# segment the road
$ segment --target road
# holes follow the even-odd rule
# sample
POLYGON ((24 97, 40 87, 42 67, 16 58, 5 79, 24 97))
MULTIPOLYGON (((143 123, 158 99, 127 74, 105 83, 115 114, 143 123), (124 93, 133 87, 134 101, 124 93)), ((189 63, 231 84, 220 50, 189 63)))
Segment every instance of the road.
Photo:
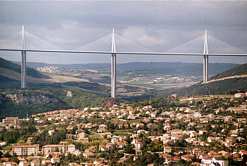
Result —
POLYGON ((210 80, 207 82, 207 84, 216 82, 226 80, 240 78, 247 78, 247 74, 243 74, 245 75, 238 75, 230 76, 222 78, 210 80))

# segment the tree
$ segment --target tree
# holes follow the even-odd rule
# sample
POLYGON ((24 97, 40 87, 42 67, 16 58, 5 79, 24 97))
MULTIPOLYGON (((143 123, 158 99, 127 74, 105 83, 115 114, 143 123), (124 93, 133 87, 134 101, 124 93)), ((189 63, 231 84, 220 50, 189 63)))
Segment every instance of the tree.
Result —
POLYGON ((134 154, 135 153, 134 146, 132 144, 128 143, 124 146, 124 151, 125 153, 134 154))

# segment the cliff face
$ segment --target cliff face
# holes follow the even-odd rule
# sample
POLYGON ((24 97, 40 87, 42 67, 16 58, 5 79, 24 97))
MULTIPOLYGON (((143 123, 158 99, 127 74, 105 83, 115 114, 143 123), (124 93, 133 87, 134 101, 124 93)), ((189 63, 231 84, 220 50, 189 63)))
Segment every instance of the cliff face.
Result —
POLYGON ((67 104, 62 100, 55 96, 46 92, 34 91, 26 91, 16 90, 14 91, 0 92, 0 119, 5 117, 8 116, 18 116, 23 117, 27 115, 28 114, 30 115, 34 113, 44 112, 59 108, 66 108, 67 104))
POLYGON ((5 101, 6 103, 7 98, 2 94, 0 94, 0 107, 5 101))
POLYGON ((6 98, 5 101, 7 100, 12 102, 16 104, 45 104, 52 103, 57 104, 55 103, 59 103, 61 102, 57 99, 49 95, 43 94, 29 94, 18 93, 14 94, 6 94, 4 97, 6 98))

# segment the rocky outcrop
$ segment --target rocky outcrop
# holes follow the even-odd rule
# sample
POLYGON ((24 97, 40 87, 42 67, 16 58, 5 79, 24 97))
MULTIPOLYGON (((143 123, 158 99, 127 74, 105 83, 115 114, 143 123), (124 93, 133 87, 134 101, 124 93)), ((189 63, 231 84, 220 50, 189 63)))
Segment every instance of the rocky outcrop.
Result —
POLYGON ((19 91, 18 93, 18 91, 15 93, 10 93, 0 94, 0 104, 5 102, 8 101, 17 104, 22 104, 26 105, 33 104, 48 104, 50 103, 57 104, 64 102, 60 100, 53 96, 52 95, 38 92, 34 92, 30 93, 19 91))
POLYGON ((6 98, 3 94, 0 94, 0 105, 4 103, 4 101, 5 103, 7 99, 6 98))

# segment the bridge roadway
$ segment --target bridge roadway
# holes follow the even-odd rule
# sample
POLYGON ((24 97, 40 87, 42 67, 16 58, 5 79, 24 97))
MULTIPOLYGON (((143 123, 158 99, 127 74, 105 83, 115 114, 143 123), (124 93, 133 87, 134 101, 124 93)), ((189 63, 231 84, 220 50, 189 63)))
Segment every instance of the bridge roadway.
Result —
MULTIPOLYGON (((22 52, 22 51, 38 53, 38 52, 43 53, 64 53, 81 54, 105 54, 110 55, 113 53, 110 51, 89 51, 71 50, 49 50, 31 49, 1 49, 0 47, 0 51, 15 52, 22 52)), ((143 55, 160 56, 203 56, 203 53, 182 53, 164 52, 118 52, 115 54, 120 55, 143 55)), ((247 54, 224 54, 214 53, 210 53, 206 55, 209 56, 216 56, 233 57, 235 56, 240 57, 247 57, 247 54)))

